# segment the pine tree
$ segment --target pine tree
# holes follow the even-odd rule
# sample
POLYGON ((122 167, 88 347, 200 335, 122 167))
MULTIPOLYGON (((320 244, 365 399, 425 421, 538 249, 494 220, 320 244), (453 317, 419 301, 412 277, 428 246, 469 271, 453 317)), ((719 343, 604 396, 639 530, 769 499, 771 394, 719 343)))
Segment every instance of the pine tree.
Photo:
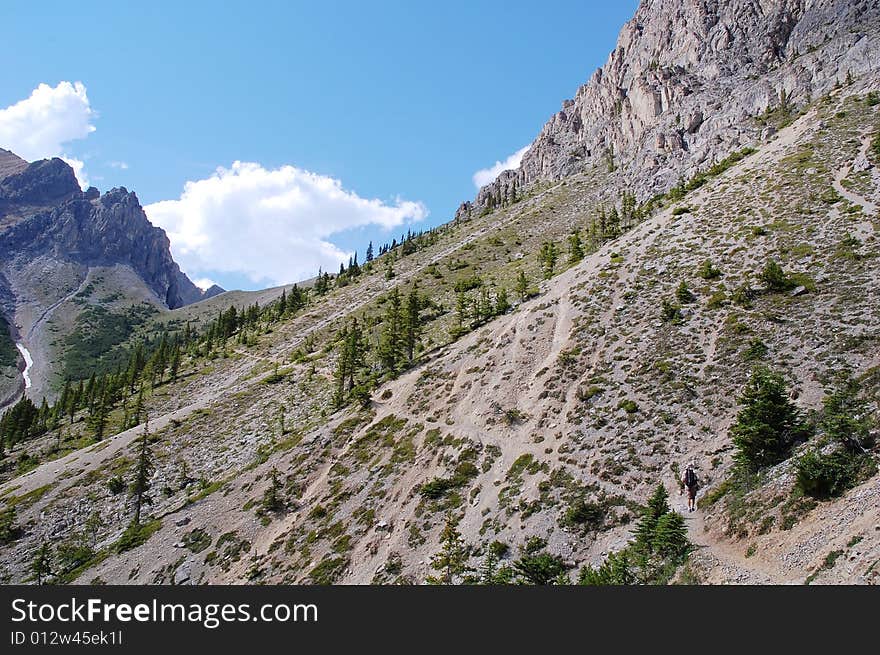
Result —
POLYGON ((636 547, 641 550, 652 551, 656 526, 661 516, 671 511, 668 504, 668 493, 662 484, 658 484, 649 500, 637 525, 635 530, 636 542, 636 547))
POLYGON ((460 576, 467 571, 468 549, 457 527, 457 522, 452 515, 448 515, 440 537, 442 548, 432 559, 431 563, 433 568, 441 573, 439 584, 452 585, 456 576, 460 576))
POLYGON ((575 264, 581 261, 585 255, 579 231, 575 229, 569 237, 569 262, 575 264))
POLYGON ((52 550, 51 546, 48 542, 43 541, 37 551, 31 565, 31 570, 37 585, 42 585, 45 579, 52 574, 52 550))
POLYGON ((398 366, 402 359, 403 333, 403 320, 399 290, 395 287, 389 295, 386 312, 382 323, 383 329, 377 354, 384 369, 393 373, 397 371, 398 366))
POLYGON ((172 381, 176 381, 178 375, 181 362, 180 344, 176 342, 175 343, 171 357, 170 366, 170 377, 172 381))
POLYGON ((553 277, 555 271, 555 267, 558 259, 558 251, 556 245, 551 242, 544 242, 541 247, 539 254, 539 260, 541 264, 543 275, 545 279, 549 279, 553 277))
POLYGON ((739 400, 740 408, 736 422, 730 431, 736 448, 735 461, 749 469, 756 470, 777 463, 784 459, 794 444, 807 436, 807 429, 796 406, 789 399, 786 385, 781 375, 761 366, 753 372, 739 400))
POLYGON ((136 425, 140 424, 144 411, 144 387, 142 382, 139 388, 134 411, 132 418, 133 424, 136 425))
POLYGON ((613 206, 608 216, 606 238, 616 238, 620 233, 620 229, 621 225, 620 220, 620 216, 615 205, 613 206))
POLYGON ((583 566, 580 572, 578 583, 582 585, 596 586, 601 585, 631 585, 636 583, 636 577, 633 572, 629 552, 625 549, 616 553, 611 553, 599 568, 595 569, 588 565, 583 566))
POLYGON ((834 387, 828 392, 823 401, 823 417, 820 424, 827 437, 843 446, 849 453, 863 453, 873 445, 871 433, 872 422, 870 409, 867 400, 861 397, 861 385, 847 370, 836 375, 834 387))
POLYGON ((273 467, 270 472, 270 482, 269 486, 264 493, 262 500, 262 509, 266 512, 277 512, 284 509, 284 503, 280 493, 281 489, 281 484, 279 478, 279 473, 277 469, 273 467))
POLYGON ((511 306, 508 297, 507 291, 505 287, 501 287, 496 295, 494 311, 496 315, 502 315, 508 312, 511 306))
POLYGON ((404 349, 407 364, 411 364, 414 360, 415 352, 421 338, 422 326, 421 312, 423 303, 417 288, 414 284, 407 297, 404 312, 404 349))
POLYGON ((93 547, 97 544, 97 537, 100 530, 105 524, 99 512, 93 511, 86 520, 85 529, 88 536, 90 545, 93 547))
POLYGON ((335 376, 337 385, 334 400, 337 407, 341 407, 358 382, 359 373, 365 366, 364 359, 366 352, 361 328, 356 318, 352 317, 350 324, 340 334, 341 346, 335 376))
POLYGON ((456 297, 456 311, 455 318, 456 326, 454 332, 454 336, 458 336, 465 332, 465 325, 467 318, 467 297, 464 291, 458 291, 456 297))
POLYGON ((669 511, 660 516, 655 526, 652 544, 653 551, 662 557, 673 559, 677 558, 684 554, 688 548, 687 530, 684 519, 681 515, 676 512, 669 511))
POLYGON ((93 432, 93 436, 96 441, 102 440, 105 435, 109 411, 107 400, 107 394, 103 391, 98 391, 99 397, 95 402, 89 418, 89 423, 93 432))
POLYGON ((524 271, 520 269, 516 282, 515 290, 519 297, 521 302, 525 301, 527 297, 529 286, 529 282, 524 271))
POLYGON ((136 526, 141 524, 142 505, 151 504, 152 500, 149 494, 151 484, 150 479, 154 470, 152 452, 149 446, 149 422, 147 421, 139 441, 138 456, 134 469, 134 477, 130 486, 130 493, 134 503, 134 514, 132 524, 136 526))
POLYGON ((374 258, 373 244, 370 240, 366 252, 365 261, 368 263, 372 262, 374 258))

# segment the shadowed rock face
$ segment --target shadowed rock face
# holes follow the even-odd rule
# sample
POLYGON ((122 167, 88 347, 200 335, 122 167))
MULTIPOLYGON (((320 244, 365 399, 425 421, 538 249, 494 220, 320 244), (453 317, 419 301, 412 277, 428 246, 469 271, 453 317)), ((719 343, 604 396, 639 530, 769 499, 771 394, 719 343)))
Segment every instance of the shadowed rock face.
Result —
POLYGON ((472 211, 501 204, 536 180, 559 180, 592 165, 607 166, 612 160, 621 184, 630 187, 641 200, 669 189, 679 181, 761 137, 762 128, 754 117, 785 102, 797 107, 853 77, 880 69, 880 4, 863 0, 727 0, 721 3, 698 0, 643 0, 633 18, 621 30, 617 46, 607 61, 544 126, 516 170, 502 172, 496 181, 482 188, 474 201, 461 204, 455 219, 468 219, 472 211))
POLYGON ((0 180, 0 220, 10 225, 0 233, 0 260, 12 264, 47 255, 57 259, 93 266, 128 265, 137 272, 168 308, 174 309, 200 300, 206 296, 180 270, 171 255, 169 241, 164 231, 149 222, 135 194, 123 188, 116 188, 102 195, 94 188, 82 193, 70 166, 58 158, 31 163, 23 169, 9 157, 5 157, 11 168, 20 170, 0 180))

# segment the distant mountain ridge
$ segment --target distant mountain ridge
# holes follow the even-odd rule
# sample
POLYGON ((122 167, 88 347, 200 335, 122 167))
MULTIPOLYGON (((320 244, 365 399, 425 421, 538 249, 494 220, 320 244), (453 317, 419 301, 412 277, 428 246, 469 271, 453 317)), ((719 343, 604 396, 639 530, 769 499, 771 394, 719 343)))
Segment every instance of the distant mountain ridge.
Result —
MULTIPOLYGON (((38 401, 41 395, 53 396, 65 374, 69 337, 81 326, 84 313, 97 306, 109 313, 107 321, 118 321, 131 306, 147 303, 155 312, 183 307, 223 292, 218 286, 202 292, 181 270, 171 255, 169 238, 162 229, 151 224, 135 194, 120 186, 102 194, 94 186, 83 192, 71 167, 58 157, 29 163, 7 150, 0 150, 0 315, 4 320, 1 337, 8 353, 11 340, 26 348, 34 362, 28 374, 34 385, 27 392, 38 401)), ((25 389, 23 373, 5 364, 0 371, 0 404, 7 404, 25 389)), ((91 329, 95 341, 104 338, 91 329)))
POLYGON ((56 257, 67 258, 86 265, 128 264, 136 271, 170 310, 205 298, 205 293, 193 284, 174 261, 170 252, 170 243, 164 231, 149 222, 134 192, 130 192, 123 187, 115 188, 102 195, 93 187, 82 193, 70 166, 61 160, 55 158, 32 163, 25 168, 0 180, 0 222, 12 214, 24 214, 0 234, 0 255, 7 261, 50 253, 56 257))

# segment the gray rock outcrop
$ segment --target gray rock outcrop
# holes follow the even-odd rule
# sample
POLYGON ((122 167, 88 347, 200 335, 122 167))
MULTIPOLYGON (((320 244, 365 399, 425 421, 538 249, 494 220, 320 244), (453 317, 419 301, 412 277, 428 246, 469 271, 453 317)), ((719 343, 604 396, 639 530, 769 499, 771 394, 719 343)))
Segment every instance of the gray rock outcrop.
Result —
POLYGON ((620 186, 633 190, 641 200, 669 189, 679 181, 744 146, 758 141, 765 126, 757 118, 769 109, 801 106, 838 85, 880 69, 880 4, 874 0, 725 0, 713 3, 700 0, 643 0, 633 18, 622 28, 617 45, 608 60, 544 126, 515 171, 504 171, 494 182, 480 189, 474 201, 461 204, 455 219, 467 218, 471 213, 509 200, 516 192, 539 180, 558 180, 595 165, 613 168, 620 186))
MULTIPOLYGON (((121 187, 110 190, 102 195, 93 187, 82 193, 71 167, 61 160, 56 158, 32 163, 0 180, 0 220, 8 225, 0 234, 0 260, 7 264, 47 255, 63 260, 91 266, 127 265, 140 275, 149 288, 171 309, 193 303, 207 296, 178 268, 171 255, 169 240, 164 231, 149 222, 135 194, 121 187)), ((223 291, 218 288, 211 291, 211 296, 223 291)))

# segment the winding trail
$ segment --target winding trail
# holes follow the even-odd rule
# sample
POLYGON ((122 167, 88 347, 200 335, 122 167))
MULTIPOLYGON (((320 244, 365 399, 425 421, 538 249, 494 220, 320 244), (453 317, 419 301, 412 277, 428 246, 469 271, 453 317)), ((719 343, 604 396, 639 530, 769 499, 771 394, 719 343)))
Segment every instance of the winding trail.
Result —
POLYGON ((27 333, 22 339, 25 343, 32 339, 37 328, 50 317, 53 312, 60 306, 71 299, 83 290, 89 281, 90 270, 85 276, 76 289, 60 299, 53 303, 41 313, 37 320, 33 322, 27 333))
MULTIPOLYGON (((877 212, 877 206, 873 203, 855 192, 844 187, 842 181, 849 175, 852 170, 854 162, 838 170, 833 179, 833 187, 835 191, 851 203, 862 207, 864 213, 869 216, 877 212)), ((861 146, 858 157, 866 157, 871 144, 871 133, 866 133, 862 135, 861 146)))
POLYGON ((715 584, 801 585, 803 581, 802 577, 795 578, 785 574, 776 567, 762 558, 760 552, 748 557, 733 544, 715 536, 712 532, 707 530, 701 509, 689 514, 686 507, 686 501, 677 502, 673 501, 674 509, 684 516, 688 532, 688 538, 695 547, 692 557, 698 566, 704 566, 714 573, 707 582, 715 584))

